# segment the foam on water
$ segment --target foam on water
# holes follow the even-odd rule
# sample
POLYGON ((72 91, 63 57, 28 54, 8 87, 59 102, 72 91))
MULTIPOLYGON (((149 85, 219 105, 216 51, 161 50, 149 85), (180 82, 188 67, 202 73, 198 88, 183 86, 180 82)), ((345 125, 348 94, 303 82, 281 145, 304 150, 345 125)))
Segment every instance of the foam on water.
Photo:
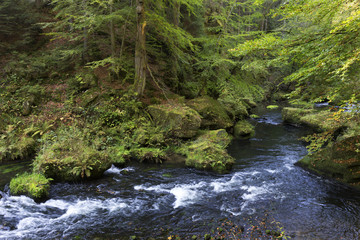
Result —
POLYGON ((112 164, 111 168, 106 171, 105 174, 121 174, 122 171, 133 172, 135 171, 135 168, 134 167, 118 168, 113 165, 112 164))

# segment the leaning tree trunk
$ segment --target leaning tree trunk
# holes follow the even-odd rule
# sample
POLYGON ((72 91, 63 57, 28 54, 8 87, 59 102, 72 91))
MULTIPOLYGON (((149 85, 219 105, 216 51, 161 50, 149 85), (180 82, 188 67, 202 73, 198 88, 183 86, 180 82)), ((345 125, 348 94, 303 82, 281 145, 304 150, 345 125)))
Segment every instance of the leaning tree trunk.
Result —
POLYGON ((137 8, 136 7, 137 19, 137 30, 135 48, 135 74, 134 89, 140 97, 143 93, 145 88, 146 80, 146 45, 145 47, 146 39, 145 29, 146 25, 145 16, 144 1, 146 0, 136 0, 137 8))

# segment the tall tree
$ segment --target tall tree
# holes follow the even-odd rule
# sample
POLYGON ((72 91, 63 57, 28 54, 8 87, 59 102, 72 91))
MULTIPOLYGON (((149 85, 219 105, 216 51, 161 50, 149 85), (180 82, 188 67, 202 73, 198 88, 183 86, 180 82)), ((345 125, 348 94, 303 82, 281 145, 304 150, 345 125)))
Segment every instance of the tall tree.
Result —
POLYGON ((145 5, 144 0, 136 0, 137 27, 136 35, 135 50, 135 74, 134 87, 136 92, 140 95, 142 95, 145 89, 146 81, 147 56, 146 53, 146 26, 145 9, 145 5))

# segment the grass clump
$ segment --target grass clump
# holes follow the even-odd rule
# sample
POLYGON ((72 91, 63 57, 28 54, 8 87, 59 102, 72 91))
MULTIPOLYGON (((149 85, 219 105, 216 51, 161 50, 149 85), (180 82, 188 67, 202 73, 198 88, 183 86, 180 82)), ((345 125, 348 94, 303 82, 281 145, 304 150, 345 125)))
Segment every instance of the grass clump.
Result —
POLYGON ((49 193, 50 185, 50 181, 53 179, 47 178, 43 175, 38 173, 24 173, 22 174, 17 176, 11 180, 10 185, 10 190, 12 194, 17 195, 26 195, 32 198, 37 199, 43 199, 48 197, 49 193))

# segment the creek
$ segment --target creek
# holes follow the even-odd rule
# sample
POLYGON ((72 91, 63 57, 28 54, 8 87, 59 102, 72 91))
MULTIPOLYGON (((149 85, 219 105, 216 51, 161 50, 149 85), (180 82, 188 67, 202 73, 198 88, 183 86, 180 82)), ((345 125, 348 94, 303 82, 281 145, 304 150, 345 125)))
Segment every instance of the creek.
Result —
POLYGON ((252 121, 256 126, 256 135, 251 139, 233 141, 228 151, 237 160, 230 174, 217 174, 168 164, 158 165, 134 164, 124 169, 113 167, 107 171, 102 179, 80 184, 57 183, 52 186, 49 200, 39 204, 24 196, 10 196, 5 187, 0 200, 0 239, 129 239, 129 236, 135 235, 145 239, 150 236, 159 239, 167 239, 168 234, 176 234, 185 238, 194 235, 202 235, 209 232, 224 221, 231 221, 248 229, 256 222, 261 223, 265 217, 270 224, 275 220, 292 239, 359 239, 360 219, 360 193, 336 182, 316 176, 294 165, 306 152, 306 148, 298 138, 306 134, 306 129, 282 124, 280 110, 259 110, 260 119, 252 121))

